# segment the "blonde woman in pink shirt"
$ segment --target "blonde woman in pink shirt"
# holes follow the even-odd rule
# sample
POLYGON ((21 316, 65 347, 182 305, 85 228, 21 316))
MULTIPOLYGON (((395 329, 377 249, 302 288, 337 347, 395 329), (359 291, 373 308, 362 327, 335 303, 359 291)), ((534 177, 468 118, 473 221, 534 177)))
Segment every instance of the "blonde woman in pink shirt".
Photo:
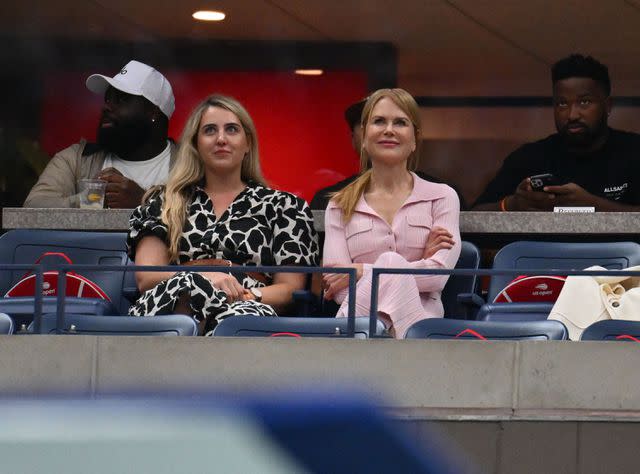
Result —
MULTIPOLYGON (((456 192, 447 185, 429 182, 420 178, 413 172, 417 165, 420 136, 420 121, 418 105, 409 93, 401 89, 382 89, 375 92, 368 98, 362 114, 363 140, 361 151, 361 175, 351 184, 333 196, 325 212, 324 266, 353 267, 357 269, 356 315, 368 315, 370 310, 371 284, 371 269, 375 267, 429 269, 454 268, 460 253, 459 214, 460 205, 456 192)), ((381 275, 379 287, 378 316, 386 325, 390 334, 401 339, 412 324, 427 317, 443 317, 441 292, 449 276, 445 275, 381 275)), ((341 305, 337 317, 346 317, 348 304, 348 276, 343 274, 324 274, 323 279, 325 298, 334 300, 341 305)))

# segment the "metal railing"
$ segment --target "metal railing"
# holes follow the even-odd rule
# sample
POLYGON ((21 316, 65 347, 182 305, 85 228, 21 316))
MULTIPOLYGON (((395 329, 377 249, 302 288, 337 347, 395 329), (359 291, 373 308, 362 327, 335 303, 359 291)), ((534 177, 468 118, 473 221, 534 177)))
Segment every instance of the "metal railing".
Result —
MULTIPOLYGON (((372 270, 372 282, 369 321, 369 337, 373 338, 381 336, 376 333, 380 276, 384 274, 395 275, 499 276, 519 276, 525 274, 529 276, 543 275, 548 276, 625 276, 640 277, 640 271, 614 270, 581 270, 563 269, 559 270, 541 269, 425 269, 395 268, 374 268, 372 270)), ((340 273, 349 275, 348 296, 347 337, 355 337, 356 269, 351 267, 311 267, 289 266, 198 266, 198 271, 216 271, 230 273, 260 272, 265 273, 340 273)), ((63 334, 65 319, 66 276, 71 271, 82 274, 83 271, 119 271, 123 272, 134 271, 194 271, 194 267, 186 265, 105 265, 71 264, 70 263, 49 265, 48 270, 58 271, 58 280, 56 316, 56 334, 63 334)), ((42 264, 0 264, 0 271, 14 271, 18 270, 31 271, 35 276, 34 313, 33 329, 35 333, 39 333, 42 319, 43 299, 42 291, 44 270, 42 264)))
MULTIPOLYGON (((349 275, 349 299, 347 319, 347 337, 355 337, 355 305, 356 279, 356 268, 348 268, 311 267, 291 266, 219 266, 199 265, 196 271, 215 271, 235 274, 236 273, 256 272, 265 273, 300 273, 304 274, 317 273, 340 273, 349 275)), ((194 271, 194 267, 189 265, 158 265, 154 266, 144 265, 99 265, 77 264, 59 264, 54 267, 59 272, 57 301, 56 324, 56 334, 63 333, 65 313, 66 274, 71 271, 82 274, 82 271, 171 271, 175 272, 184 271, 194 271)), ((37 328, 41 327, 38 322, 37 328)), ((34 328, 37 326, 34 321, 34 328)))
POLYGON ((44 269, 42 264, 4 264, 0 263, 0 271, 25 271, 33 273, 35 276, 34 293, 34 330, 39 331, 42 313, 43 303, 43 299, 44 269))
POLYGON ((464 276, 511 276, 515 277, 523 275, 532 276, 623 276, 640 277, 640 271, 610 270, 575 270, 569 269, 565 270, 537 269, 528 269, 524 268, 512 269, 420 269, 398 268, 374 268, 372 270, 372 283, 370 307, 369 320, 369 337, 374 338, 379 336, 375 333, 378 309, 378 299, 380 275, 384 274, 407 275, 446 275, 453 276, 457 275, 464 276))

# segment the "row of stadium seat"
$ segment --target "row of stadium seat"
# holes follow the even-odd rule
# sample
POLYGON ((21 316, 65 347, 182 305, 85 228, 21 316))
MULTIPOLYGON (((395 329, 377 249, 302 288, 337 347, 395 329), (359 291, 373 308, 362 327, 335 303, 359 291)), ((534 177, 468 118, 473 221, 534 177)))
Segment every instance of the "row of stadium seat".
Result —
MULTIPOLYGON (((505 246, 495 255, 486 302, 478 294, 479 277, 475 274, 455 274, 450 277, 442 295, 446 319, 497 321, 518 321, 545 320, 552 307, 552 303, 491 303, 497 294, 518 274, 530 274, 532 270, 543 271, 550 269, 566 271, 579 270, 596 264, 611 270, 617 270, 640 264, 640 244, 632 242, 589 243, 534 242, 518 241, 505 246)), ((128 307, 137 296, 134 272, 127 267, 132 264, 126 253, 126 233, 57 231, 53 230, 11 230, 0 236, 0 295, 4 295, 9 288, 24 276, 24 269, 2 270, 2 265, 21 264, 32 264, 46 252, 61 252, 70 257, 74 264, 107 266, 120 265, 120 269, 101 269, 82 270, 82 274, 100 286, 111 300, 105 300, 71 297, 65 299, 65 317, 77 314, 112 315, 126 314, 128 307)), ((24 331, 34 317, 34 297, 0 298, 0 311, 9 314, 14 320, 14 326, 24 331)), ((480 252, 474 244, 463 241, 461 255, 455 269, 478 270, 480 262, 480 252)), ((316 305, 316 309, 298 307, 294 316, 332 316, 336 313, 316 305)), ((57 311, 57 298, 43 297, 42 314, 51 313, 57 311)), ((42 261, 44 270, 56 268, 57 260, 42 261)), ((313 301, 308 291, 297 298, 307 302, 313 301)))
MULTIPOLYGON (((553 320, 543 321, 518 321, 514 322, 468 321, 435 318, 419 321, 408 330, 405 339, 514 340, 568 340, 567 330, 561 322, 553 320)), ((191 317, 183 315, 166 315, 151 317, 81 315, 75 314, 66 317, 61 333, 71 335, 137 335, 160 336, 195 336, 198 332, 197 325, 191 317)), ((221 322, 214 331, 213 337, 322 337, 343 338, 347 336, 347 322, 345 318, 331 319, 327 318, 285 317, 272 318, 248 315, 231 317, 221 322)), ((605 320, 593 324, 584 331, 580 340, 630 341, 640 342, 640 321, 605 320)), ((42 319, 40 334, 57 334, 56 314, 45 314, 42 319)), ((369 337, 369 318, 360 317, 355 320, 355 338, 362 339, 369 337)), ((0 334, 12 334, 14 330, 13 320, 6 314, 0 312, 0 334)), ((384 335, 384 326, 378 321, 376 337, 384 335)))

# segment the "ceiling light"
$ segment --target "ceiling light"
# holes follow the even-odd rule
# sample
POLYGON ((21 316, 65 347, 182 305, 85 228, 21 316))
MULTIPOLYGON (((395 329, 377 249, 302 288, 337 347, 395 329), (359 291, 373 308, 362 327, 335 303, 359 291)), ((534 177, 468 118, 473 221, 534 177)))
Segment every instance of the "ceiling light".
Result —
POLYGON ((297 69, 296 71, 295 69, 295 74, 301 75, 314 76, 318 76, 323 74, 323 70, 321 69, 297 69))
POLYGON ((220 21, 224 20, 226 16, 225 13, 218 11, 200 10, 202 11, 197 11, 192 14, 192 17, 197 20, 206 21, 220 21))

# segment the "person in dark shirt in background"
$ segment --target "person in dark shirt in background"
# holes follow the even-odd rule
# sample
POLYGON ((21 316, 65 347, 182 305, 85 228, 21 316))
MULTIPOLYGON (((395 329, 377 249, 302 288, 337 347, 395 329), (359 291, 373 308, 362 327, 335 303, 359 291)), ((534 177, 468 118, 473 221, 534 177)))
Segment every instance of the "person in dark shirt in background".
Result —
POLYGON ((496 175, 476 202, 473 211, 548 211, 557 206, 581 206, 594 207, 598 211, 640 211, 640 135, 612 129, 608 126, 608 117, 611 111, 611 85, 607 67, 591 57, 573 53, 552 66, 553 106, 557 133, 537 142, 525 144, 509 155, 496 175), (545 180, 530 177, 542 174, 549 175, 545 180))
MULTIPOLYGON (((362 100, 351 105, 345 110, 344 115, 346 121, 349 126, 351 133, 351 140, 353 148, 359 156, 359 154, 362 143, 362 133, 361 116, 366 100, 362 100)), ((339 191, 355 180, 359 175, 355 174, 330 186, 321 189, 316 192, 310 204, 311 210, 325 210, 332 194, 339 191)))
MULTIPOLYGON (((361 118, 366 99, 350 105, 345 111, 344 116, 346 121, 351 131, 351 135, 352 145, 358 158, 362 144, 362 129, 361 118)), ((356 179, 359 175, 355 174, 330 186, 321 189, 316 192, 310 204, 311 210, 325 210, 332 194, 341 190, 356 179)), ((443 181, 420 171, 415 172, 421 178, 432 182, 443 183, 443 181)), ((456 192, 460 201, 461 209, 466 209, 465 201, 459 191, 449 183, 445 183, 452 187, 456 192)))

